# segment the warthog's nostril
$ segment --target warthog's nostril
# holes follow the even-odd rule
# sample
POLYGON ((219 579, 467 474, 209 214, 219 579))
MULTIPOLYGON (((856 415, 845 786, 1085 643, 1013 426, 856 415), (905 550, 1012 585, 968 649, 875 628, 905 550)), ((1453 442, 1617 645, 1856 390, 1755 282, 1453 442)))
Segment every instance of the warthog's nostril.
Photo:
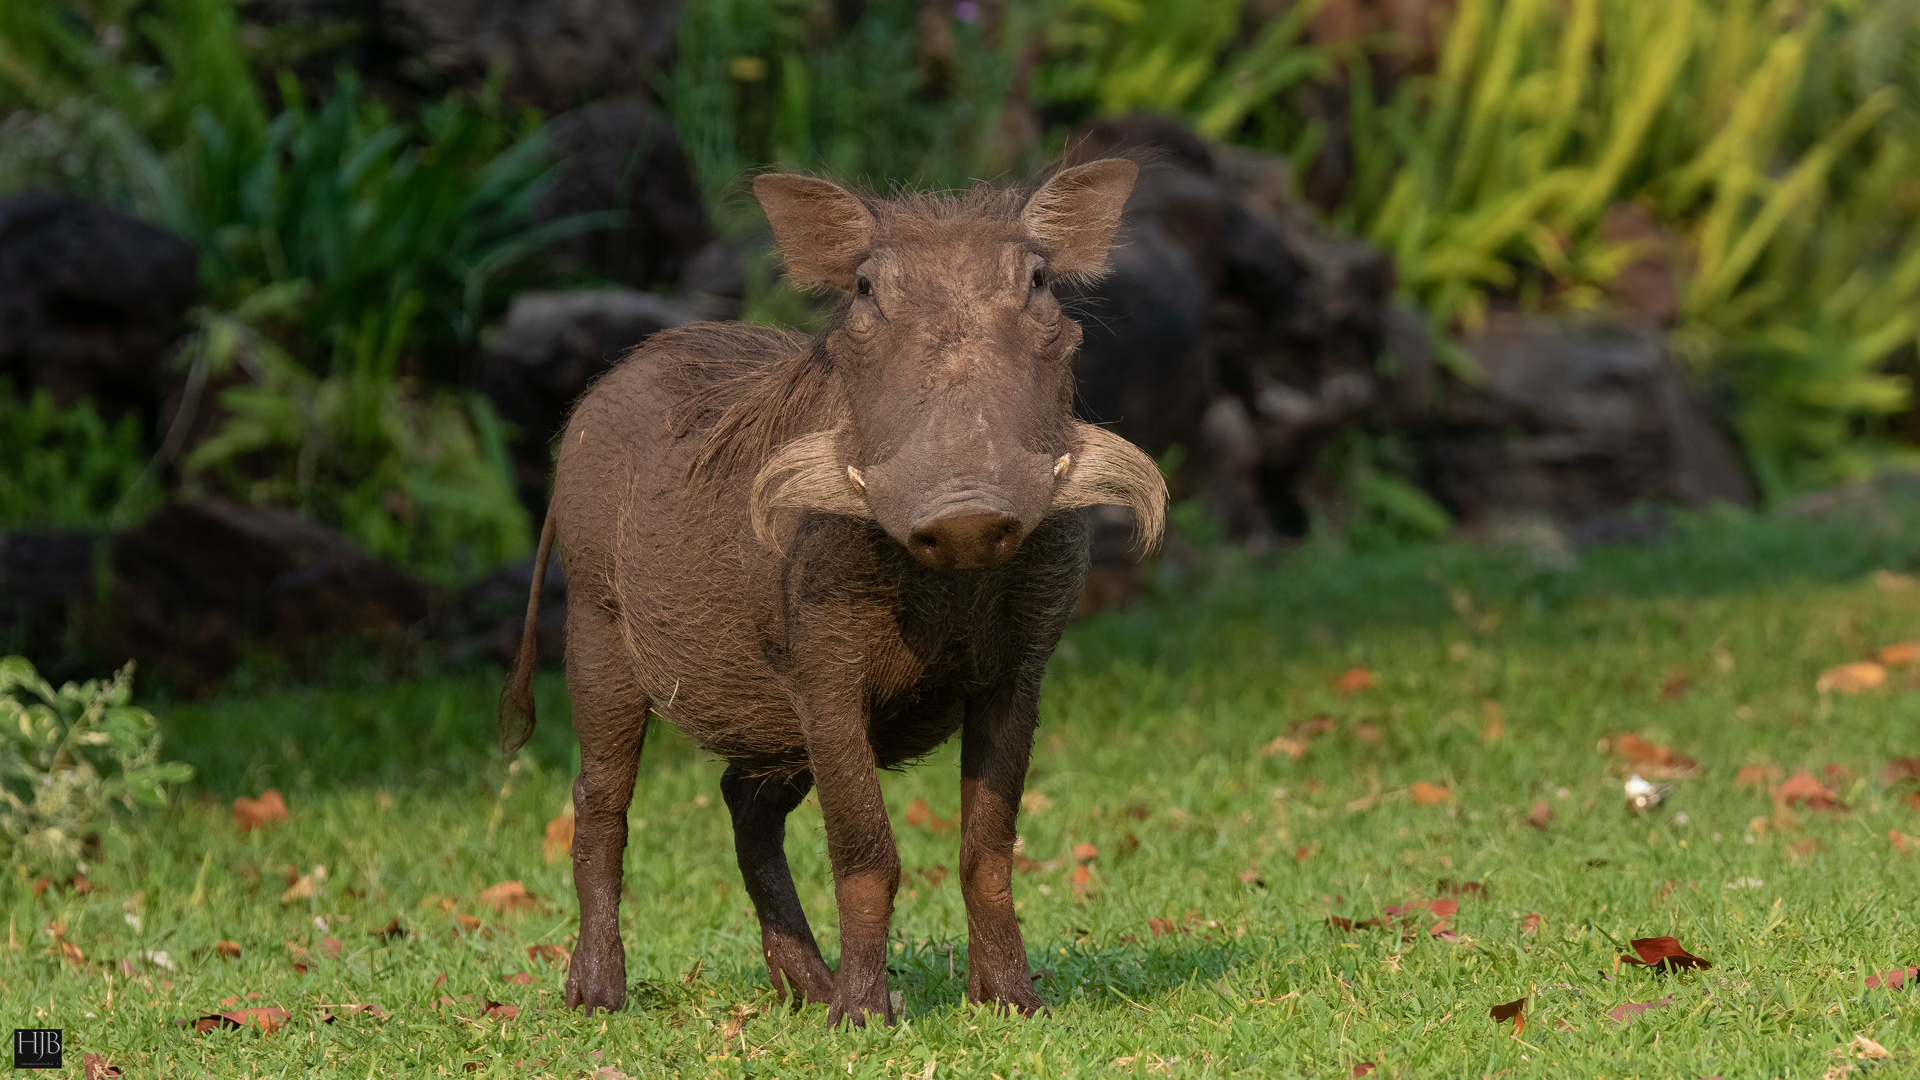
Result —
POLYGON ((937 569, 962 570, 987 568, 1002 562, 1017 550, 1021 537, 1018 519, 1006 513, 971 511, 940 518, 925 524, 910 534, 908 548, 920 562, 937 569))

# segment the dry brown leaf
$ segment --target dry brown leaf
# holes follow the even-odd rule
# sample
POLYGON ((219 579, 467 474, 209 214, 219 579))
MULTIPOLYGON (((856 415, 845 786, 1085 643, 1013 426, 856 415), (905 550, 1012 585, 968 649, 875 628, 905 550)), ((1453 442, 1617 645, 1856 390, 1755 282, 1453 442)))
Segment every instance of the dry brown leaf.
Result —
POLYGON ((1691 684, 1691 677, 1684 669, 1674 668, 1664 674, 1661 685, 1661 695, 1664 700, 1676 700, 1684 694, 1691 684))
POLYGON ((1361 667, 1354 667, 1331 680, 1331 686, 1344 696, 1350 695, 1373 688, 1377 685, 1378 680, 1374 672, 1361 667))
POLYGON ((1882 665, 1890 668, 1907 666, 1920 663, 1920 641, 1906 641, 1885 646, 1875 652, 1875 660, 1882 665))
POLYGON ((520 972, 503 976, 503 981, 509 984, 522 986, 531 985, 535 982, 534 976, 529 973, 524 972, 520 972))
POLYGON ((1269 758, 1284 754, 1294 761, 1302 758, 1306 750, 1306 746, 1302 741, 1283 735, 1271 740, 1262 747, 1262 755, 1269 758))
POLYGON ((406 937, 406 932, 397 916, 383 926, 369 932, 369 935, 387 941, 393 941, 406 937))
POLYGON ((1624 1003, 1609 1011, 1608 1015, 1616 1024, 1623 1024, 1643 1013, 1652 1009, 1668 1007, 1672 1004, 1672 997, 1665 997, 1654 1002, 1640 1003, 1624 1003))
POLYGON ((481 1014, 490 1020, 505 1021, 516 1019, 519 1014, 519 1010, 517 1006, 510 1004, 505 1004, 489 1000, 484 1002, 481 1014))
POLYGON ((1823 785, 1806 770, 1802 769, 1775 788, 1772 793, 1773 800, 1781 807, 1802 806, 1808 810, 1821 811, 1836 811, 1845 809, 1835 792, 1823 785))
POLYGON ((523 883, 517 880, 507 880, 485 888, 478 895, 478 903, 492 908, 498 915, 537 909, 538 899, 528 892, 523 883))
POLYGON ((1904 855, 1913 854, 1920 846, 1920 840, 1906 835, 1895 829, 1889 828, 1887 837, 1897 853, 1904 855))
POLYGON ((1453 794, 1447 787, 1422 781, 1416 781, 1409 786, 1409 794, 1414 802, 1423 805, 1435 805, 1452 801, 1453 794))
POLYGON ((1820 693, 1835 693, 1850 695, 1880 688, 1887 680, 1887 670, 1881 664, 1864 661, 1840 664, 1829 668, 1820 675, 1816 682, 1816 691, 1820 693))
POLYGON ((905 813, 905 822, 909 827, 924 828, 936 833, 947 832, 955 827, 955 822, 935 815, 926 798, 916 798, 908 807, 905 813))
POLYGON ((325 937, 320 944, 321 955, 329 959, 338 959, 344 950, 343 942, 338 937, 325 937))
POLYGON ((223 1027, 230 1028, 255 1027, 264 1034, 270 1034, 285 1026, 290 1019, 290 1014, 284 1009, 277 1007, 256 1007, 209 1014, 199 1017, 193 1025, 196 1031, 202 1033, 223 1027))
POLYGON ((570 814, 564 814, 551 819, 545 827, 542 847, 545 864, 550 865, 571 854, 575 828, 575 817, 570 814))
POLYGON ((232 811, 235 824, 241 832, 247 832, 273 822, 286 821, 288 816, 286 803, 278 789, 268 788, 257 799, 244 796, 234 799, 232 811))
POLYGON ((1781 771, 1775 766, 1756 764, 1743 765, 1737 772, 1735 779, 1736 784, 1742 786, 1763 786, 1781 777, 1781 771))
POLYGON ((1543 917, 1536 913, 1529 913, 1522 919, 1521 928, 1522 936, 1534 936, 1544 923, 1543 917))
POLYGON ((1884 1060, 1891 1056, 1885 1047, 1864 1035, 1859 1035, 1850 1043, 1835 1050, 1835 1054, 1848 1055, 1860 1060, 1884 1060))
POLYGON ((1647 780, 1692 779, 1702 772, 1696 760, 1675 751, 1670 746, 1654 743, 1634 733, 1624 733, 1610 740, 1612 750, 1626 759, 1635 772, 1647 780))
POLYGON ((1083 863, 1074 867, 1070 880, 1073 893, 1076 899, 1084 899, 1090 890, 1092 881, 1091 874, 1089 867, 1083 863))
POLYGON ((311 871, 304 875, 300 875, 296 879, 281 896, 280 901, 283 905, 303 900, 311 900, 316 896, 320 885, 324 883, 327 877, 327 871, 324 865, 315 865, 311 871))
POLYGON ((1094 860, 1098 854, 1098 848, 1090 842, 1083 842, 1074 846, 1071 853, 1074 860, 1083 862, 1094 860))
POLYGON ((1489 1011, 1490 1018, 1497 1022, 1512 1020, 1514 1024, 1514 1035, 1518 1036, 1524 1031, 1525 1023, 1524 1009, 1528 999, 1524 996, 1516 1000, 1491 1007, 1489 1011))
POLYGON ((1527 820, 1529 825, 1537 830, 1545 831, 1554 819, 1554 814, 1550 804, 1543 800, 1534 802, 1529 810, 1527 820))
POLYGON ((739 1036, 745 1024, 757 1011, 754 1007, 743 1004, 735 1004, 731 1010, 732 1016, 723 1027, 721 1033, 723 1043, 728 1042, 739 1036))
POLYGON ((124 1075, 121 1068, 109 1064, 106 1058, 91 1052, 85 1052, 83 1056, 84 1080, 114 1080, 124 1075))
POLYGON ((1361 1062, 1354 1065, 1350 1071, 1350 1079, 1355 1080, 1368 1076, 1378 1068, 1375 1062, 1361 1062))
POLYGON ((526 950, 530 961, 535 963, 544 961, 559 964, 566 964, 570 962, 570 952, 560 945, 548 943, 538 945, 528 946, 526 950))
POLYGON ((1891 970, 1868 976, 1865 980, 1865 988, 1870 989, 1897 989, 1908 981, 1920 976, 1920 967, 1910 966, 1891 970))
POLYGON ((229 940, 222 940, 217 942, 214 948, 215 953, 222 957, 238 959, 241 954, 241 949, 237 942, 229 940))
POLYGON ((1820 847, 1819 840, 1812 838, 1807 838, 1793 843, 1788 846, 1788 852, 1791 858, 1797 862, 1807 860, 1818 851, 1820 847))

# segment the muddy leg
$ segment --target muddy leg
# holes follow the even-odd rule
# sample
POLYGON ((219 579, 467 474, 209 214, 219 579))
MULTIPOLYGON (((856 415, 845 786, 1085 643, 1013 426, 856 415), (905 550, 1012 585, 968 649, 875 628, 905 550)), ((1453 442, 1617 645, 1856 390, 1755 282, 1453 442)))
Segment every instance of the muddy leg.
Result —
POLYGON ((568 616, 567 669, 574 724, 581 745, 582 767, 573 789, 576 819, 572 856, 581 927, 565 987, 565 1006, 618 1011, 624 1007, 627 989, 624 950, 619 927, 623 856, 628 837, 627 811, 633 795, 636 770, 646 731, 650 705, 645 695, 632 686, 622 657, 615 650, 614 627, 582 605, 568 616))
POLYGON ((844 1019, 860 1027, 873 1018, 892 1022, 885 964, 890 917, 900 875, 900 863, 878 781, 876 762, 868 739, 866 710, 855 700, 802 719, 808 752, 823 811, 839 919, 841 952, 827 1021, 835 1027, 844 1019))
POLYGON ((1032 982, 1011 894, 1011 873, 1016 824, 1037 716, 1037 685, 1030 690, 1006 687, 982 707, 968 710, 962 737, 962 842, 960 858, 960 880, 968 921, 968 993, 971 1001, 994 1004, 1030 1015, 1043 1008, 1032 982))
POLYGON ((791 780, 748 778, 734 765, 730 765, 721 778, 722 791, 732 816, 736 854, 746 888, 761 924, 763 953, 774 989, 785 999, 791 989, 794 1006, 831 1002, 834 980, 821 955, 796 892, 783 845, 786 819, 813 785, 810 775, 791 780))

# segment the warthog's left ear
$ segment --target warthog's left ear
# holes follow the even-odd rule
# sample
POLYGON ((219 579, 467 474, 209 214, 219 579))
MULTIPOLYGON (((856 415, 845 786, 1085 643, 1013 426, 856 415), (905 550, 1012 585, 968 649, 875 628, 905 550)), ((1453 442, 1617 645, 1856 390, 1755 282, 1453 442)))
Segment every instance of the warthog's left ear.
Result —
POLYGON ((754 194, 765 212, 791 281, 803 289, 833 288, 852 290, 856 268, 866 259, 872 244, 875 220, 860 199, 832 182, 793 174, 765 174, 754 179, 754 194))
POLYGON ((1108 158, 1069 168, 1053 176, 1029 200, 1022 214, 1022 222, 1045 256, 1050 270, 1057 276, 1099 276, 1107 270, 1107 254, 1120 222, 1122 211, 1138 176, 1138 165, 1123 158, 1108 158))

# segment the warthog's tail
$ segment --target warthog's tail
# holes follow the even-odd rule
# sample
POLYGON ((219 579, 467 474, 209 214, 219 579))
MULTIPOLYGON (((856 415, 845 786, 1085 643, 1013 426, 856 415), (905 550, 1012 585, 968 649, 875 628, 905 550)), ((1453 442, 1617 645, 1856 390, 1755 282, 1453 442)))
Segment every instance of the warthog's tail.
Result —
POLYGON ((536 724, 536 709, 532 689, 533 676, 537 665, 537 624, 545 576, 555 532, 555 511, 550 508, 546 516, 535 555, 526 617, 516 657, 500 697, 497 728, 500 747, 506 756, 512 757, 530 737, 536 724))

